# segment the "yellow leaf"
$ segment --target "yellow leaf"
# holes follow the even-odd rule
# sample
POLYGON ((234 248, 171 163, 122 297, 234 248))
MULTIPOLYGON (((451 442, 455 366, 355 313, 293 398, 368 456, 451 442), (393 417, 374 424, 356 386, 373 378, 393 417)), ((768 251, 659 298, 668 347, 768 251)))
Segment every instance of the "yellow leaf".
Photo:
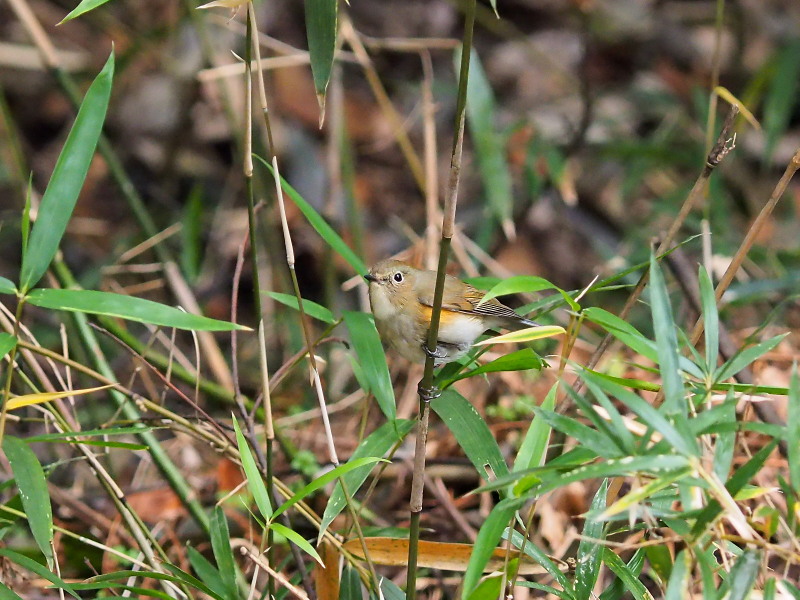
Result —
MULTIPOLYGON (((418 541, 418 566, 451 571, 465 571, 474 548, 472 544, 418 541)), ((408 539, 373 537, 364 540, 371 561, 382 565, 405 566, 408 558, 408 539)), ((542 567, 527 556, 520 556, 520 552, 515 549, 496 548, 493 552, 493 556, 485 568, 485 572, 495 571, 503 568, 507 553, 512 559, 520 558, 519 574, 528 575, 542 574, 546 572, 542 567)), ((364 555, 360 541, 355 538, 344 543, 343 548, 353 555, 364 560, 364 555)), ((567 565, 558 559, 551 557, 557 563, 561 565, 562 570, 567 571, 567 565)))
POLYGON ((475 346, 504 343, 516 343, 530 341, 567 333, 561 326, 537 326, 504 334, 476 343, 475 346))
POLYGON ((108 385, 98 387, 79 390, 72 390, 57 392, 37 393, 13 397, 7 404, 8 410, 12 410, 26 406, 48 402, 59 399, 72 396, 84 395, 113 387, 115 385, 108 385))
POLYGON ((726 88, 718 85, 714 90, 715 93, 730 104, 737 106, 742 116, 757 130, 761 130, 760 124, 753 114, 751 113, 743 103, 726 88))

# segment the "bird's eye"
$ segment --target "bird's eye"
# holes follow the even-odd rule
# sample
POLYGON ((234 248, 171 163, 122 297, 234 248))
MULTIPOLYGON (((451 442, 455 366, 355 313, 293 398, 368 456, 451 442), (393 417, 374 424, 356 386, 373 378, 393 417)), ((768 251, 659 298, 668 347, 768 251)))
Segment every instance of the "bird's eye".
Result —
POLYGON ((393 278, 395 282, 400 283, 403 281, 403 274, 400 272, 396 272, 393 276, 393 278))

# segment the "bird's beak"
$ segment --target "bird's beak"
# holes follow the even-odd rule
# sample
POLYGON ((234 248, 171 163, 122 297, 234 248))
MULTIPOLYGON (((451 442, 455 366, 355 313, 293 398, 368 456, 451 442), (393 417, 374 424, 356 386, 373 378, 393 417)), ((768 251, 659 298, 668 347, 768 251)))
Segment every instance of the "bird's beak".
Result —
POLYGON ((371 283, 373 282, 377 282, 378 280, 375 276, 370 273, 367 273, 364 277, 367 281, 371 283))

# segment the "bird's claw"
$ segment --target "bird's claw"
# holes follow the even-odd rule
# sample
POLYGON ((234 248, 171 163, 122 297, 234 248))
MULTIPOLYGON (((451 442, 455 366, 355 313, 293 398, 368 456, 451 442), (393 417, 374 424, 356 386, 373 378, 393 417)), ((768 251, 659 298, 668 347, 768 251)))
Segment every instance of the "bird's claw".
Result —
POLYGON ((446 352, 438 347, 434 350, 430 349, 427 344, 423 343, 422 348, 423 351, 428 357, 436 359, 441 359, 446 358, 446 352))
POLYGON ((426 402, 429 402, 441 396, 441 391, 438 387, 434 386, 430 387, 424 387, 420 384, 418 387, 418 393, 421 399, 426 402))

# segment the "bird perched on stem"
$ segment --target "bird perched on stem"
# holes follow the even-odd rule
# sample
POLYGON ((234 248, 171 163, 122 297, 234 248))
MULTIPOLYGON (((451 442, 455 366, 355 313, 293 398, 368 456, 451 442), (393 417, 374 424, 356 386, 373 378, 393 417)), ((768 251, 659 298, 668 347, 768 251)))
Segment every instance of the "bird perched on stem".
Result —
POLYGON ((403 262, 395 260, 385 260, 376 264, 365 277, 369 283, 369 298, 377 329, 383 341, 403 357, 415 362, 424 362, 427 353, 434 357, 436 366, 456 360, 465 355, 478 337, 487 330, 499 328, 514 330, 537 326, 536 323, 521 316, 494 298, 481 302, 485 294, 455 277, 446 274, 436 349, 428 350, 426 344, 431 318, 436 278, 436 271, 417 269, 403 262))

